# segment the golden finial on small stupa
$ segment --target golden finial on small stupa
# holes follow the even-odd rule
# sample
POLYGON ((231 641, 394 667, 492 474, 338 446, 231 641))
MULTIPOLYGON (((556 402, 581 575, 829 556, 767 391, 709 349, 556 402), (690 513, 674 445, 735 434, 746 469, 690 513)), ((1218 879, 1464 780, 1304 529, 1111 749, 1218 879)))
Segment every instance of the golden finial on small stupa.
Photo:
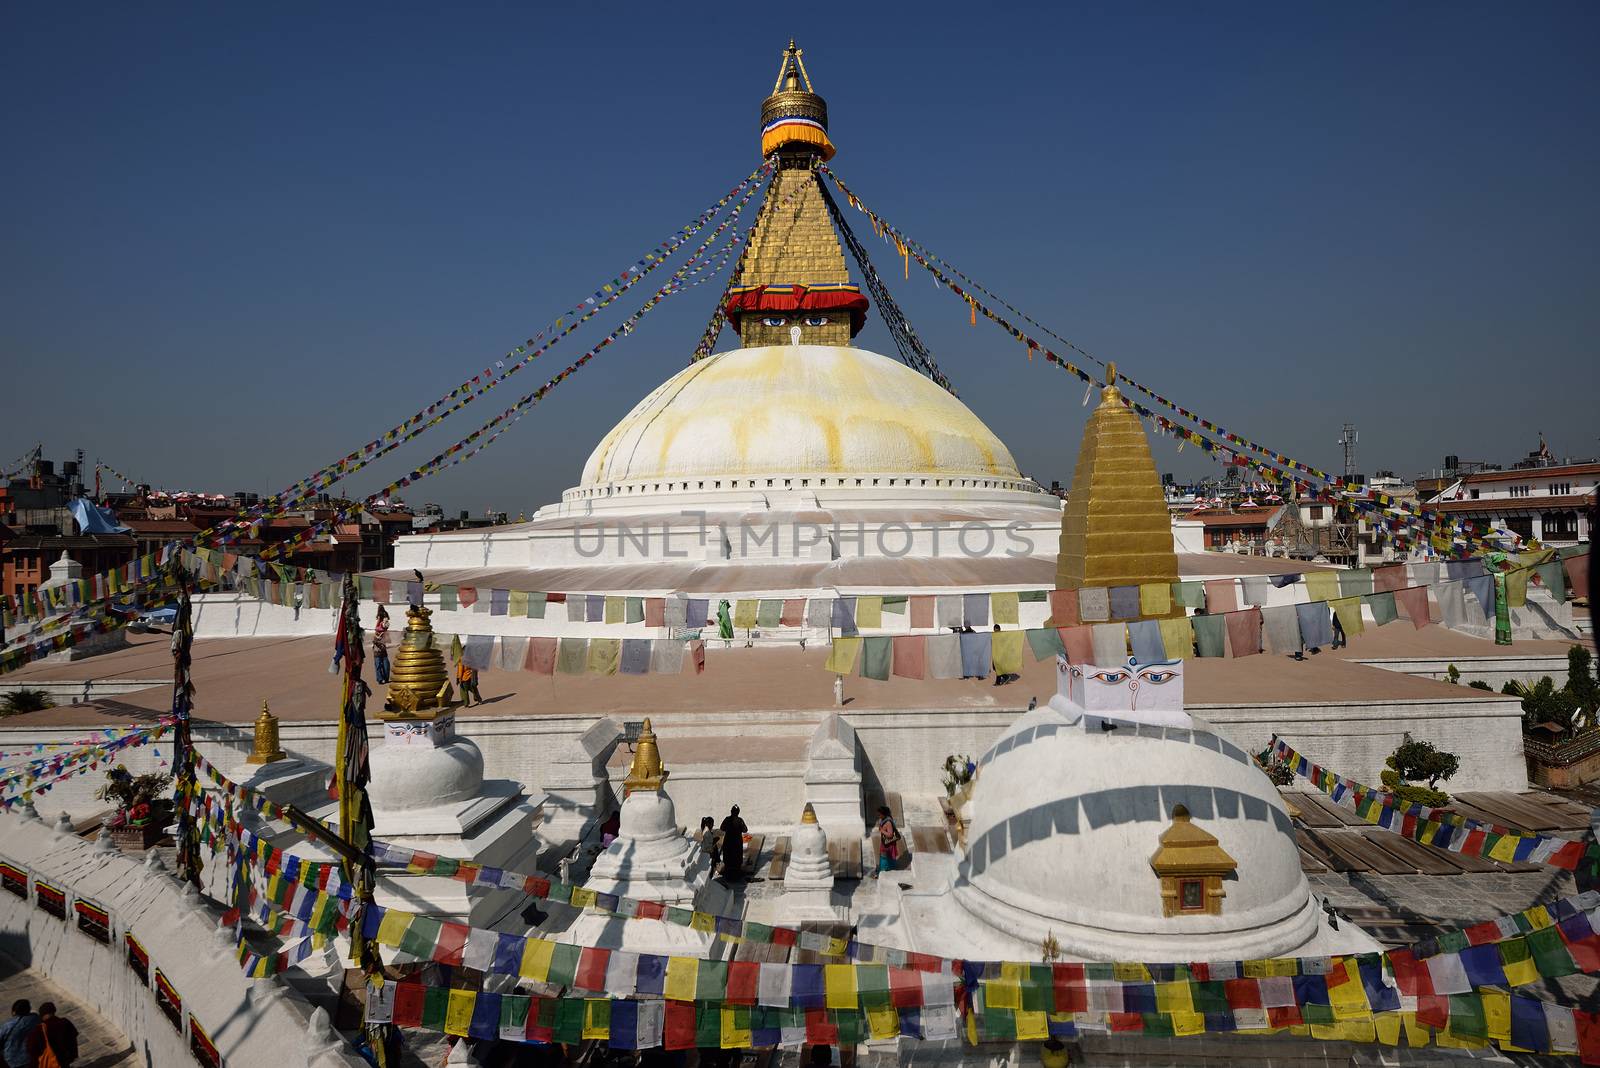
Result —
POLYGON ((812 804, 808 802, 804 806, 801 819, 801 824, 817 824, 818 821, 812 804))
POLYGON ((1106 384, 1102 390, 1102 406, 1115 405, 1121 405, 1121 394, 1116 385, 1116 362, 1108 362, 1106 366, 1106 384))
POLYGON ((420 603, 408 608, 406 631, 393 659, 385 710, 389 713, 399 713, 401 718, 433 718, 437 710, 449 707, 451 696, 448 673, 442 652, 434 646, 434 634, 430 621, 431 611, 420 603))
POLYGON ((263 700, 260 713, 254 723, 254 744, 252 754, 245 759, 247 764, 264 764, 287 758, 280 746, 279 720, 270 713, 268 702, 263 700))
POLYGON ((663 767, 656 739, 650 720, 646 718, 643 723, 628 775, 623 783, 626 792, 630 793, 636 790, 659 791, 670 773, 663 767))

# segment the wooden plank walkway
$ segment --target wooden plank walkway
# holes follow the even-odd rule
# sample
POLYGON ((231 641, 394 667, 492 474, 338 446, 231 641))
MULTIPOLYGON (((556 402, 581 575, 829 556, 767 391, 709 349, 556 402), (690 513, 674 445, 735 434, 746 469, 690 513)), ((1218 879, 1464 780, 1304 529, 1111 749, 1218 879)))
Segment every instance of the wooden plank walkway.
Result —
POLYGON ((1553 831, 1565 823, 1551 808, 1523 799, 1523 795, 1495 792, 1466 792, 1452 797, 1456 806, 1468 806, 1490 814, 1493 822, 1534 831, 1553 831))

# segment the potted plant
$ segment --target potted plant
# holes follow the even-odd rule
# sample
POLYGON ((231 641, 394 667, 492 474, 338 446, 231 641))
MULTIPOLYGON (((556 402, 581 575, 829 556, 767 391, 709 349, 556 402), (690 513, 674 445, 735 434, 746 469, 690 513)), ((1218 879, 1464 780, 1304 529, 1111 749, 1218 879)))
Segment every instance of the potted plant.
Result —
POLYGON ((147 849, 159 840, 170 814, 171 802, 164 796, 172 781, 170 774, 152 773, 135 776, 120 764, 106 772, 106 783, 97 790, 96 798, 114 804, 114 812, 106 821, 114 843, 120 849, 147 849))

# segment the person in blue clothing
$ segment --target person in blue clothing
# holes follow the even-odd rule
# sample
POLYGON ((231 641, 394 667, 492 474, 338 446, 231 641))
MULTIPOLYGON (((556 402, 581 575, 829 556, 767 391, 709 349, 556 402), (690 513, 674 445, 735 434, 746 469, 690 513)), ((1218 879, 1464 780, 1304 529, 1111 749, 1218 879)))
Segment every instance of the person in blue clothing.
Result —
POLYGON ((34 1068, 37 1059, 28 1051, 28 1039, 39 1024, 39 1016, 33 1013, 30 1002, 24 998, 13 1002, 12 1017, 0 1026, 0 1057, 7 1068, 34 1068))

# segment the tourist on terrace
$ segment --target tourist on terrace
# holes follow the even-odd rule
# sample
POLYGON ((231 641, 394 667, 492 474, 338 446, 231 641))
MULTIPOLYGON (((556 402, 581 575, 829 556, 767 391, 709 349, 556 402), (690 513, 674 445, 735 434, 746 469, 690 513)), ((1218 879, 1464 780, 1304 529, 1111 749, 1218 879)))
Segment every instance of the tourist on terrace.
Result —
POLYGON ((902 839, 894 820, 890 809, 886 806, 879 806, 877 810, 878 860, 872 878, 876 879, 880 873, 894 870, 898 865, 902 843, 902 839))
POLYGON ((1332 645, 1333 650, 1346 646, 1347 642, 1346 634, 1341 622, 1336 612, 1331 614, 1331 622, 1333 638, 1332 645))
POLYGON ((373 644, 374 667, 377 684, 387 685, 390 678, 390 666, 387 648, 387 638, 390 625, 390 618, 384 606, 380 604, 377 609, 377 615, 374 629, 373 644))
POLYGON ((0 1058, 7 1068, 33 1068, 36 1062, 34 1055, 29 1052, 29 1039, 39 1026, 40 1017, 32 1011, 30 1002, 26 998, 13 1002, 12 1017, 0 1026, 0 1058))
POLYGON ((457 682, 461 692, 464 707, 469 707, 475 702, 479 704, 484 703, 478 688, 478 671, 462 659, 457 662, 457 682))
POLYGON ((743 837, 748 829, 745 823, 739 816, 739 805, 733 805, 729 816, 721 823, 722 840, 723 878, 735 880, 742 878, 743 872, 743 837))
POLYGON ((39 1025, 29 1034, 28 1045, 29 1053, 36 1057, 37 1068, 71 1068, 78 1056, 78 1031, 70 1021, 56 1015, 56 1005, 47 1001, 39 1006, 39 1025))

